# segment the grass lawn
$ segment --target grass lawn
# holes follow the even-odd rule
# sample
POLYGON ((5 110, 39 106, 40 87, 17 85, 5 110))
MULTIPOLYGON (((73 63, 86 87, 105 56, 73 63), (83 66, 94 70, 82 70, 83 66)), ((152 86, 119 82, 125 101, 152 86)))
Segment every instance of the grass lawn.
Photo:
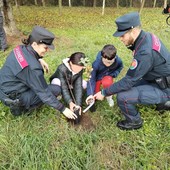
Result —
MULTIPOLYGON (((35 111, 29 116, 24 115, 19 117, 13 117, 7 107, 1 104, 0 105, 0 170, 96 170, 170 170, 170 119, 169 110, 162 114, 155 110, 155 106, 138 106, 145 124, 141 129, 134 131, 122 131, 117 128, 116 124, 122 117, 116 103, 116 96, 114 96, 115 106, 111 109, 105 100, 101 102, 97 102, 97 110, 94 114, 89 112, 85 114, 81 125, 77 126, 72 125, 57 111, 47 106, 43 106, 40 110, 35 111)), ((101 8, 86 8, 80 7, 74 8, 63 7, 60 15, 57 7, 50 7, 44 8, 31 6, 29 7, 20 7, 20 9, 13 8, 14 15, 18 29, 25 35, 28 35, 34 25, 40 25, 45 27, 52 31, 56 36, 55 44, 56 49, 48 54, 45 58, 50 67, 50 73, 45 75, 47 83, 50 76, 56 69, 63 59, 69 56, 76 51, 82 51, 88 56, 91 62, 94 60, 97 53, 106 44, 114 44, 117 48, 119 57, 121 57, 124 63, 124 69, 116 80, 118 80, 124 76, 132 60, 132 53, 121 43, 119 39, 112 36, 116 29, 114 22, 117 17, 125 13, 138 10, 133 8, 106 8, 104 17, 101 14, 101 8)), ((165 23, 166 15, 162 15, 162 9, 158 8, 154 9, 147 8, 142 11, 141 18, 142 26, 144 30, 154 33, 162 40, 170 51, 170 27, 165 23)), ((19 42, 22 37, 16 37, 14 38, 9 37, 9 49, 4 53, 0 52, 0 66, 2 66, 6 57, 10 52, 19 42)), ((85 103, 82 108, 86 108, 85 103)))

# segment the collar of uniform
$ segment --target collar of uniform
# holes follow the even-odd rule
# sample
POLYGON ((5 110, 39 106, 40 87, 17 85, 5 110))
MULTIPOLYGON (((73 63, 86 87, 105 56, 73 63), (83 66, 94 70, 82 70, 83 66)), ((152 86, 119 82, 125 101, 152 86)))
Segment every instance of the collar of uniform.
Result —
POLYGON ((138 45, 143 36, 143 32, 144 32, 142 29, 139 35, 133 44, 127 47, 129 49, 132 51, 136 50, 135 49, 138 45))
POLYGON ((39 56, 39 54, 34 50, 32 46, 29 45, 26 47, 29 52, 32 53, 37 60, 43 57, 39 56))
POLYGON ((137 50, 135 49, 139 47, 137 46, 140 46, 140 44, 143 40, 146 34, 145 33, 142 29, 139 35, 135 41, 134 44, 134 49, 132 50, 137 50))

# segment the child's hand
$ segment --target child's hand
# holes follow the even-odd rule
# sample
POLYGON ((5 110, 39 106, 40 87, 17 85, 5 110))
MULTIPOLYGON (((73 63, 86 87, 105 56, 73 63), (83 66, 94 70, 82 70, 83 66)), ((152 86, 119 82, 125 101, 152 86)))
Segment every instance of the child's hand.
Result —
POLYGON ((87 97, 86 100, 86 104, 88 105, 94 101, 92 100, 96 100, 95 99, 93 95, 91 95, 87 97))
POLYGON ((104 97, 101 92, 100 90, 99 92, 94 95, 94 97, 98 100, 103 100, 104 98, 104 97))
POLYGON ((77 105, 72 102, 70 102, 69 105, 70 110, 74 112, 74 109, 77 108, 77 105))
POLYGON ((73 109, 75 110, 79 110, 79 115, 81 115, 82 108, 80 106, 76 105, 73 109))

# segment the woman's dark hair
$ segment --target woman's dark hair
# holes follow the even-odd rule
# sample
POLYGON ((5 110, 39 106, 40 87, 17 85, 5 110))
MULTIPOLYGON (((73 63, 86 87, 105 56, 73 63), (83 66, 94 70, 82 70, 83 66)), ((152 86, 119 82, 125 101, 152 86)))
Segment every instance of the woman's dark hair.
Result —
POLYGON ((85 55, 84 53, 80 52, 76 52, 72 54, 69 58, 69 63, 70 61, 74 64, 80 66, 84 66, 85 65, 83 61, 85 61, 86 56, 85 55))
POLYGON ((108 44, 104 46, 101 52, 101 54, 103 58, 107 58, 109 60, 113 60, 111 59, 115 58, 117 51, 115 47, 112 45, 108 44))
POLYGON ((22 39, 22 43, 26 45, 30 45, 34 42, 36 42, 38 44, 42 44, 42 42, 37 42, 30 34, 29 37, 26 39, 22 39))

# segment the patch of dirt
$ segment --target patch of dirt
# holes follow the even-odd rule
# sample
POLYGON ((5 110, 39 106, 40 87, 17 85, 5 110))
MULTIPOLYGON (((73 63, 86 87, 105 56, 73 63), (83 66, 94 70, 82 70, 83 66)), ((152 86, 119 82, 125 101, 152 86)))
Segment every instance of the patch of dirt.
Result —
POLYGON ((14 46, 14 47, 23 43, 21 41, 24 37, 25 39, 25 37, 21 35, 22 36, 11 36, 7 35, 7 42, 9 46, 14 46))
POLYGON ((84 130, 87 131, 91 131, 95 130, 95 126, 90 115, 89 116, 88 112, 84 113, 81 115, 80 123, 79 124, 75 124, 73 120, 68 120, 69 123, 76 128, 80 127, 84 130))

